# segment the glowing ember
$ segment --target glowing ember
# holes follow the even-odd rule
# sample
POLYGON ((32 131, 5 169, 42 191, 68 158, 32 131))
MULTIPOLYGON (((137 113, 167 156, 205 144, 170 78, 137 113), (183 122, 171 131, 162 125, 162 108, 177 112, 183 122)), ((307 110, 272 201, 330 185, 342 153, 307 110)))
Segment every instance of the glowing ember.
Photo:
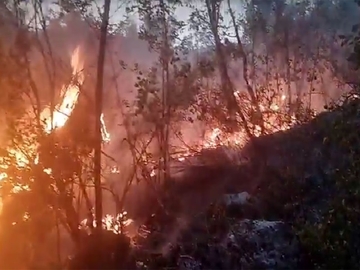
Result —
POLYGON ((0 174, 0 181, 8 177, 7 173, 3 172, 1 173, 0 174))
MULTIPOLYGON (((118 234, 122 232, 122 228, 129 226, 133 221, 134 220, 126 218, 127 212, 125 211, 115 216, 113 216, 108 214, 102 219, 103 227, 105 230, 112 231, 116 234, 118 234)), ((84 229, 88 228, 88 219, 84 219, 80 224, 80 229, 84 229)), ((95 228, 96 227, 96 223, 95 219, 93 219, 93 224, 91 225, 95 228)))
POLYGON ((113 166, 110 171, 112 174, 119 174, 120 172, 120 171, 117 166, 113 166))

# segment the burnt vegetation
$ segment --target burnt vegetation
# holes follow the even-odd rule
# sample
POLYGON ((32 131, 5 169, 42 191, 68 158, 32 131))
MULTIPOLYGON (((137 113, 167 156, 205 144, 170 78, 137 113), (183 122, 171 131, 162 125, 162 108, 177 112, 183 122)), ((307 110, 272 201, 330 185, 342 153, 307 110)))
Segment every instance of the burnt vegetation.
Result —
POLYGON ((49 5, 37 0, 29 1, 1 1, 0 6, 0 141, 0 269, 358 269, 360 265, 359 207, 360 197, 359 78, 360 56, 359 0, 297 1, 275 0, 133 1, 54 1, 49 5))

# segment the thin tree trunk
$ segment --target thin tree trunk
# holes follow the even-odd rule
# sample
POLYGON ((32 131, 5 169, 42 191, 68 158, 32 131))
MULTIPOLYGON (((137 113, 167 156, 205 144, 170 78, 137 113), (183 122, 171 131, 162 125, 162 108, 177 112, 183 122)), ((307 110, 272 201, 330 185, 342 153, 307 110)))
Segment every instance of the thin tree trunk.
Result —
POLYGON ((219 36, 217 26, 218 28, 218 17, 219 15, 216 7, 216 3, 210 0, 206 0, 207 9, 212 33, 214 38, 218 63, 222 81, 223 89, 227 102, 228 110, 230 114, 233 114, 234 119, 236 110, 235 108, 237 105, 236 100, 233 94, 234 94, 232 90, 228 85, 227 79, 228 77, 225 59, 225 56, 221 48, 222 44, 219 36))
POLYGON ((110 7, 111 0, 105 0, 104 9, 102 20, 100 36, 100 40, 98 60, 97 67, 97 76, 95 98, 95 137, 96 135, 94 154, 94 175, 95 197, 95 215, 97 231, 101 234, 102 228, 102 218, 103 214, 102 203, 102 197, 101 174, 101 157, 102 143, 101 122, 103 91, 104 64, 105 60, 105 54, 107 35, 107 31, 109 19, 109 15, 110 7))
POLYGON ((169 92, 168 94, 169 88, 169 54, 170 46, 168 38, 169 38, 168 33, 168 29, 165 4, 163 0, 160 0, 160 6, 163 18, 162 17, 163 28, 164 26, 163 33, 163 40, 162 57, 161 55, 162 60, 163 76, 162 76, 163 106, 162 111, 163 109, 162 134, 162 159, 163 157, 162 166, 163 166, 162 171, 163 180, 166 181, 168 180, 169 172, 169 167, 168 163, 169 159, 169 133, 170 115, 169 92))
POLYGON ((288 103, 288 107, 291 108, 292 100, 291 80, 291 64, 290 60, 289 35, 289 30, 287 24, 285 27, 285 53, 286 71, 286 75, 287 91, 288 103))
MULTIPOLYGON (((233 26, 235 30, 236 38, 238 43, 238 47, 239 53, 240 53, 243 60, 243 77, 245 81, 249 95, 250 95, 251 101, 256 110, 257 115, 256 115, 258 120, 259 120, 262 131, 263 134, 265 131, 263 118, 257 98, 254 90, 249 81, 248 74, 248 61, 241 41, 239 32, 234 13, 231 7, 230 0, 228 0, 227 5, 228 3, 228 8, 232 22, 233 26)), ((253 84, 255 80, 253 78, 253 84)), ((254 71, 255 69, 255 64, 254 66, 254 71)))
POLYGON ((61 243, 60 226, 60 222, 57 211, 56 213, 55 211, 56 227, 56 254, 59 267, 60 266, 62 265, 61 248, 61 243))
POLYGON ((230 123, 234 125, 236 124, 236 114, 238 113, 243 123, 244 129, 251 140, 253 136, 252 133, 247 124, 245 116, 239 107, 234 94, 234 87, 229 77, 226 62, 225 55, 222 49, 222 45, 218 31, 218 27, 219 13, 216 3, 210 0, 206 0, 206 4, 210 23, 211 30, 214 38, 218 66, 220 73, 221 83, 226 101, 227 101, 227 108, 230 115, 230 123))

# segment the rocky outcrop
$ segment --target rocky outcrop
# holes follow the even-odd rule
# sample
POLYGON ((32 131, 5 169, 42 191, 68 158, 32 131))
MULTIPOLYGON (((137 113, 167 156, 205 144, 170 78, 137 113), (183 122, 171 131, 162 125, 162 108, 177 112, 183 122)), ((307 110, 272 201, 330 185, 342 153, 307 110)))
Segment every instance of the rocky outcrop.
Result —
POLYGON ((297 265, 298 247, 298 243, 294 234, 290 226, 281 221, 253 220, 246 219, 234 224, 226 239, 226 247, 234 252, 238 251, 240 255, 239 261, 242 269, 279 269, 290 268, 294 269, 297 265))
MULTIPOLYGON (((261 219, 249 219, 222 217, 222 220, 204 222, 203 216, 202 221, 198 220, 191 224, 180 233, 178 235, 177 240, 167 254, 169 260, 168 264, 183 270, 208 269, 296 269, 298 265, 299 244, 295 235, 290 225, 283 221, 272 221, 261 219), (206 232, 205 227, 210 231, 206 232)), ((248 193, 246 193, 224 195, 223 202, 226 206, 225 209, 229 207, 237 207, 241 208, 253 204, 248 193)))
POLYGON ((200 269, 237 269, 295 269, 298 264, 299 244, 290 226, 281 221, 251 220, 246 219, 233 223, 230 230, 219 244, 208 247, 209 252, 201 256, 182 254, 178 257, 177 266, 181 269, 187 270, 200 269))

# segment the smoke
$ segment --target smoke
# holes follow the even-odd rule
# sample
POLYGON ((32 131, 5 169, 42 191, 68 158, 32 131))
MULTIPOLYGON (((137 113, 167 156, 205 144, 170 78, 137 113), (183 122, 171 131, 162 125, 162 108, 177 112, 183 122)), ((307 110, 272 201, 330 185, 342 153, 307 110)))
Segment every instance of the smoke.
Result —
MULTIPOLYGON (((255 64, 256 68, 251 70, 257 77, 253 80, 259 88, 263 86, 270 86, 286 93, 287 85, 287 66, 285 57, 287 52, 294 62, 298 62, 298 66, 292 65, 290 86, 293 90, 294 99, 298 93, 305 102, 309 102, 311 93, 311 100, 313 108, 320 111, 324 105, 339 96, 339 84, 342 80, 342 74, 337 74, 338 78, 334 76, 335 68, 339 70, 349 70, 344 60, 339 64, 339 59, 345 59, 346 51, 333 40, 339 33, 348 32, 355 20, 355 15, 345 23, 338 24, 343 13, 349 10, 350 4, 345 5, 340 11, 335 6, 325 7, 318 6, 316 10, 308 11, 307 15, 301 15, 298 7, 291 5, 285 6, 281 17, 269 10, 273 6, 267 1, 258 1, 259 13, 254 14, 249 11, 245 14, 249 25, 244 25, 244 39, 248 41, 246 46, 248 51, 254 50, 255 64), (253 22, 258 14, 266 14, 264 25, 272 30, 268 33, 260 26, 254 29, 253 22), (291 33, 287 47, 282 46, 285 29, 291 33), (278 28, 279 24, 292 17, 288 29, 278 28), (309 82, 309 74, 318 73, 318 79, 313 82, 309 82), (272 61, 267 66, 262 58, 267 54, 272 61), (315 16, 320 12, 327 12, 326 16, 315 16), (313 32, 309 33, 309 27, 312 27, 313 32), (336 29, 337 25, 341 25, 341 29, 336 29)), ((132 115, 134 111, 134 102, 137 94, 134 85, 137 79, 137 74, 130 69, 137 62, 144 71, 155 64, 158 54, 149 51, 147 41, 140 40, 137 35, 137 27, 132 25, 125 36, 119 34, 110 36, 108 41, 105 68, 104 95, 105 93, 104 108, 105 120, 111 135, 111 143, 105 147, 106 153, 115 158, 120 167, 119 178, 125 178, 131 171, 132 158, 128 145, 125 140, 128 135, 124 127, 124 120, 130 125, 132 132, 148 132, 152 126, 144 122, 140 116, 123 119, 125 114, 132 115), (121 61, 126 62, 127 68, 122 68, 121 61), (128 101, 128 106, 124 106, 124 101, 128 101)), ((53 57, 59 62, 64 63, 65 68, 56 67, 59 77, 56 89, 60 89, 59 85, 63 83, 64 73, 69 75, 69 70, 65 67, 69 64, 70 52, 80 44, 85 62, 86 81, 84 90, 88 96, 93 97, 96 75, 96 68, 98 49, 98 32, 90 27, 90 23, 82 19, 78 13, 69 13, 60 20, 52 20, 47 30, 51 45, 53 57)), ((185 142, 191 145, 201 139, 203 128, 199 122, 195 124, 188 121, 179 124, 185 142)), ((231 75, 238 90, 246 91, 242 71, 242 60, 231 62, 231 75)), ((37 80, 46 93, 50 87, 50 83, 46 81, 45 70, 35 68, 37 72, 37 80)), ((33 54, 32 63, 42 65, 42 55, 38 51, 33 54)), ((122 181, 116 178, 114 185, 122 186, 122 181)), ((173 139, 179 147, 182 143, 173 139)), ((43 36, 42 43, 46 45, 46 41, 43 36)), ((252 57, 249 53, 250 66, 252 57)))
MULTIPOLYGON (((347 60, 350 48, 342 45, 338 35, 350 34, 353 25, 357 23, 357 19, 360 13, 356 1, 312 1, 312 3, 306 1, 300 2, 281 0, 268 1, 264 0, 259 0, 248 3, 245 8, 244 23, 242 23, 244 39, 247 43, 250 78, 259 90, 261 87, 274 88, 283 92, 288 95, 288 87, 292 90, 292 99, 295 100, 299 96, 305 104, 309 105, 318 112, 323 110, 323 106, 330 102, 338 99, 343 92, 350 89, 344 84, 350 81, 354 82, 358 80, 347 60)), ((241 74, 237 74, 237 80, 242 87, 241 74)), ((237 64, 234 68, 234 74, 241 70, 237 64)))
MULTIPOLYGON (((339 88, 349 70, 346 59, 347 50, 333 40, 338 34, 350 32, 352 25, 357 22, 357 7, 351 5, 349 0, 339 1, 340 5, 326 6, 317 5, 316 9, 301 11, 301 6, 287 5, 278 18, 272 8, 275 2, 280 6, 280 1, 264 1, 257 1, 257 11, 255 15, 249 11, 244 15, 248 24, 243 25, 247 51, 256 53, 248 55, 250 65, 255 64, 256 68, 249 71, 257 75, 252 78, 252 82, 258 87, 268 86, 275 87, 286 93, 288 85, 286 54, 292 59, 290 88, 294 89, 294 99, 299 93, 305 101, 309 101, 309 93, 318 92, 311 101, 314 109, 319 110, 332 99, 336 99, 344 88, 339 88), (255 24, 255 16, 264 15, 263 24, 255 24), (290 33, 289 42, 284 46, 284 30, 290 33), (309 81, 309 75, 318 74, 316 83, 309 81), (270 64, 266 64, 265 55, 269 56, 270 64), (345 13, 348 20, 343 20, 345 13)), ((140 132, 147 134, 152 127, 139 116, 134 117, 134 104, 137 94, 135 86, 137 75, 131 68, 137 62, 144 71, 155 64, 158 54, 149 51, 147 41, 140 40, 137 35, 137 28, 134 24, 127 29, 127 35, 116 34, 109 36, 106 54, 104 86, 104 109, 105 121, 111 135, 111 143, 105 146, 105 152, 114 158, 120 167, 120 174, 113 175, 108 182, 121 192, 125 181, 132 170, 132 156, 126 141, 128 135, 124 126, 124 122, 130 126, 133 133, 140 132), (127 68, 122 67, 121 62, 126 62, 127 68), (127 106, 123 101, 128 101, 127 106)), ((78 13, 70 13, 59 19, 51 20, 45 32, 38 36, 32 33, 33 48, 31 54, 31 73, 40 91, 43 105, 49 105, 52 90, 58 97, 62 84, 71 77, 70 56, 77 46, 81 46, 81 56, 84 61, 85 84, 82 90, 84 95, 89 96, 87 100, 94 101, 99 32, 91 27, 91 22, 84 20, 78 13)), ((190 146, 202 138, 204 123, 198 122, 192 123, 186 120, 178 124, 185 141, 190 146)), ((242 60, 230 63, 231 76, 235 83, 237 89, 245 91, 246 87, 242 72, 242 60)), ((136 205, 138 198, 145 197, 146 189, 142 186, 133 191, 129 201, 136 205)), ((105 212, 114 212, 113 197, 105 195, 105 212)), ((173 139, 174 143, 180 146, 183 142, 173 139)), ((215 190, 207 181, 208 189, 215 190)), ((152 151, 156 150, 156 145, 152 145, 152 151)), ((191 196, 197 196, 195 191, 191 196)))

